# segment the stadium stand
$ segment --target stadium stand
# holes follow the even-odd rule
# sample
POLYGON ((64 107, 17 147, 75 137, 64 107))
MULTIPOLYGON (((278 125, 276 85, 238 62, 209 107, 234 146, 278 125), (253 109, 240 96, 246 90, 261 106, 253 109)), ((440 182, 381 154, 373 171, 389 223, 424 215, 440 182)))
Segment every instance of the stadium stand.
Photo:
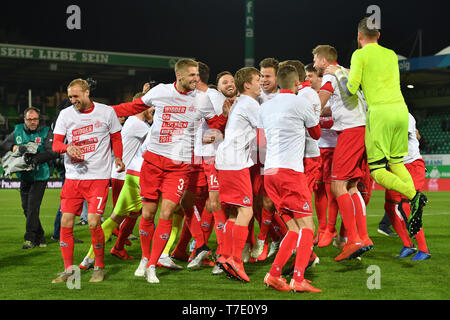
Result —
POLYGON ((450 106, 445 108, 426 108, 413 111, 413 115, 415 116, 417 123, 417 128, 422 137, 421 142, 421 152, 425 154, 450 154, 450 106))

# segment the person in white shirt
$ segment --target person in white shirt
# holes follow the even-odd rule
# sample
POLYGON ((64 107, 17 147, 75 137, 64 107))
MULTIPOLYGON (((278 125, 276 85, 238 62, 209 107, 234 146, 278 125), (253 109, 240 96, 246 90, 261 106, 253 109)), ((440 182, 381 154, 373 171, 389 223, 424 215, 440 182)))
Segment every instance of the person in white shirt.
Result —
MULTIPOLYGON (((259 224, 260 229, 255 242, 252 234, 244 250, 244 255, 248 254, 248 248, 252 245, 251 257, 257 261, 262 261, 276 253, 283 235, 288 231, 283 222, 274 214, 275 210, 273 202, 267 195, 264 189, 263 174, 263 166, 260 161, 260 158, 264 157, 265 149, 258 147, 257 152, 257 163, 250 169, 255 199, 254 200, 254 215, 259 224), (269 244, 267 234, 272 240, 269 249, 269 244)), ((261 76, 261 94, 256 100, 261 104, 275 97, 279 92, 277 80, 277 73, 279 66, 279 61, 274 58, 265 58, 259 64, 261 76)), ((250 231, 253 232, 253 218, 250 224, 250 231)))
POLYGON ((220 200, 229 217, 225 228, 232 230, 232 238, 224 241, 229 245, 222 251, 223 255, 217 261, 224 271, 238 279, 249 282, 250 280, 243 267, 242 254, 249 233, 248 226, 253 216, 253 191, 249 168, 254 165, 251 153, 256 141, 256 130, 259 105, 256 99, 260 94, 260 72, 252 67, 245 67, 237 71, 234 78, 238 90, 240 94, 231 110, 225 130, 224 140, 218 147, 216 154, 216 167, 218 174, 220 189, 220 200))
POLYGON ((193 143, 197 125, 203 117, 209 126, 218 129, 223 129, 227 121, 229 106, 224 105, 221 116, 217 116, 209 98, 205 93, 196 90, 199 75, 197 62, 190 59, 181 59, 175 65, 176 82, 172 84, 160 84, 151 89, 141 98, 137 99, 130 103, 124 103, 113 107, 118 115, 126 115, 138 113, 153 105, 155 109, 154 120, 151 130, 149 143, 146 151, 143 155, 144 161, 141 169, 140 178, 141 195, 143 203, 140 233, 143 253, 150 252, 150 246, 152 242, 152 249, 149 257, 142 257, 148 259, 146 278, 149 283, 159 283, 156 273, 156 265, 169 237, 172 227, 172 215, 180 200, 185 190, 187 183, 193 155, 193 143), (159 212, 159 221, 155 231, 154 220, 157 211, 160 196, 162 196, 161 208, 159 212), (142 242, 142 236, 147 240, 142 242))
MULTIPOLYGON (((364 140, 365 134, 366 104, 361 91, 351 97, 346 94, 343 87, 339 84, 335 76, 324 74, 322 80, 322 86, 319 93, 322 108, 322 116, 325 112, 324 108, 329 101, 333 122, 333 127, 338 133, 337 144, 333 155, 331 189, 336 198, 347 234, 348 241, 339 255, 335 258, 335 262, 356 258, 373 247, 373 243, 368 236, 366 223, 365 204, 357 187, 358 180, 367 172, 362 167, 365 156, 365 145, 364 140)), ((334 47, 327 45, 319 45, 312 51, 314 58, 314 66, 322 75, 330 64, 337 65, 337 52, 334 47)), ((340 67, 343 72, 347 72, 344 68, 340 67)))
POLYGON ((62 211, 60 245, 65 267, 65 271, 52 281, 53 283, 64 282, 69 278, 73 271, 73 253, 74 249, 73 228, 75 217, 80 214, 84 199, 88 202, 88 221, 91 233, 95 256, 94 273, 89 281, 94 282, 104 281, 104 234, 100 224, 108 196, 112 162, 111 149, 111 143, 116 157, 115 164, 121 172, 126 168, 122 160, 122 143, 120 131, 121 126, 112 107, 90 101, 89 92, 89 85, 85 80, 75 79, 68 86, 68 96, 73 106, 62 110, 56 122, 54 132, 53 151, 60 153, 65 153, 64 162, 66 173, 66 179, 61 194, 61 213, 62 211), (63 143, 66 138, 69 144, 63 143))
MULTIPOLYGON (((320 118, 321 128, 321 136, 318 141, 321 159, 321 165, 319 171, 319 178, 314 192, 315 208, 318 220, 318 227, 314 244, 320 247, 325 247, 331 244, 333 238, 337 238, 337 232, 335 228, 338 210, 338 206, 334 195, 331 191, 331 170, 334 151, 337 141, 337 132, 332 128, 333 124, 332 116, 320 118)), ((306 80, 310 82, 311 88, 318 92, 322 85, 322 76, 320 76, 318 71, 314 67, 312 62, 305 66, 306 76, 306 80)), ((337 239, 339 242, 344 240, 344 228, 341 228, 341 233, 337 239)), ((330 109, 329 102, 324 109, 330 109)))
POLYGON ((311 194, 306 184, 303 163, 305 144, 305 133, 306 127, 312 139, 318 139, 320 135, 320 125, 311 102, 300 95, 296 95, 300 84, 297 70, 294 66, 286 64, 280 68, 277 74, 279 84, 281 89, 278 95, 262 105, 259 114, 258 127, 263 130, 267 145, 267 149, 264 165, 264 184, 267 193, 274 203, 278 213, 286 223, 289 231, 284 238, 270 270, 264 280, 265 284, 281 291, 321 292, 321 290, 313 287, 304 277, 304 272, 312 252, 314 232, 314 222, 312 216, 312 203, 311 194), (293 277, 289 285, 281 275, 282 269, 294 250, 296 250, 296 259, 293 277))

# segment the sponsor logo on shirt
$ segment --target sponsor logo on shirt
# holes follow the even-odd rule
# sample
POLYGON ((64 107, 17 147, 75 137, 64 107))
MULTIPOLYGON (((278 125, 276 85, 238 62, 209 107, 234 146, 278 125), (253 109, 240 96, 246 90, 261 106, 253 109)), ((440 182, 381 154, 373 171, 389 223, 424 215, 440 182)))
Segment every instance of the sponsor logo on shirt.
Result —
POLYGON ((81 128, 80 128, 72 130, 72 134, 74 137, 93 132, 93 126, 92 124, 81 128))
POLYGON ((163 110, 163 113, 186 113, 187 106, 165 106, 163 110))
POLYGON ((247 196, 246 195, 243 201, 244 204, 250 204, 250 198, 247 196))

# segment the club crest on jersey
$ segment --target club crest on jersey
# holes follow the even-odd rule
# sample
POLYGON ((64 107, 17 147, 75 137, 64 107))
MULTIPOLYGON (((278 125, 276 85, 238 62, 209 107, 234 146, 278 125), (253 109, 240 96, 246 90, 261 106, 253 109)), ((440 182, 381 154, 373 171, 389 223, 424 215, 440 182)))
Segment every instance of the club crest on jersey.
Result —
POLYGON ((95 127, 96 128, 100 128, 102 125, 100 121, 96 121, 94 125, 95 127))
POLYGON ((308 211, 310 210, 310 207, 306 201, 303 207, 303 210, 308 211))
POLYGON ((250 198, 247 196, 246 195, 243 201, 244 204, 250 204, 250 198))

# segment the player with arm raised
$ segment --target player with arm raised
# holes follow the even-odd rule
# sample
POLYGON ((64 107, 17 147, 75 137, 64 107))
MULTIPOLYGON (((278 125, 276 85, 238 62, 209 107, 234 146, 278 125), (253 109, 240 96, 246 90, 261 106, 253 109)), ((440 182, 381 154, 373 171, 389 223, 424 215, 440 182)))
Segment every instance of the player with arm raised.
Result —
POLYGON ((331 66, 326 72, 336 76, 341 87, 345 89, 344 94, 348 96, 355 95, 361 87, 368 105, 367 120, 367 129, 365 137, 365 143, 369 167, 371 175, 376 182, 389 190, 397 191, 407 197, 411 203, 411 212, 409 228, 412 235, 416 234, 421 228, 421 220, 422 212, 427 200, 424 194, 416 190, 411 175, 405 167, 402 158, 408 154, 408 110, 401 92, 398 59, 394 51, 386 48, 378 44, 380 33, 370 22, 368 18, 363 18, 358 25, 358 49, 352 54, 350 72, 348 73, 331 66), (391 171, 386 170, 388 164, 391 171))
MULTIPOLYGON (((335 77, 327 74, 323 76, 319 97, 321 101, 322 109, 329 102, 335 129, 338 133, 337 143, 335 148, 332 165, 332 176, 331 189, 336 198, 347 234, 348 241, 343 250, 334 260, 338 261, 355 258, 372 248, 373 244, 367 233, 365 205, 357 186, 358 180, 363 177, 364 171, 362 170, 365 154, 364 138, 365 130, 366 105, 361 92, 353 96, 349 96, 345 93, 345 89, 335 77)), ((334 47, 327 45, 319 45, 313 50, 314 62, 314 67, 322 74, 330 64, 346 72, 337 62, 337 52, 334 47)))
POLYGON ((223 130, 227 120, 229 110, 229 106, 224 106, 222 115, 217 116, 209 98, 205 93, 196 90, 199 75, 197 62, 190 59, 180 59, 175 66, 176 83, 170 84, 160 84, 152 89, 141 98, 129 103, 124 103, 114 107, 118 114, 124 114, 141 111, 151 105, 155 107, 154 121, 151 130, 149 143, 146 151, 143 155, 144 159, 140 175, 140 185, 143 204, 140 226, 140 234, 143 253, 151 252, 147 262, 146 278, 149 283, 159 283, 156 273, 156 265, 169 237, 172 227, 172 213, 180 201, 187 184, 193 153, 193 144, 197 123, 204 117, 210 127, 223 130), (154 228, 154 221, 161 195, 162 199, 158 225, 154 228))

